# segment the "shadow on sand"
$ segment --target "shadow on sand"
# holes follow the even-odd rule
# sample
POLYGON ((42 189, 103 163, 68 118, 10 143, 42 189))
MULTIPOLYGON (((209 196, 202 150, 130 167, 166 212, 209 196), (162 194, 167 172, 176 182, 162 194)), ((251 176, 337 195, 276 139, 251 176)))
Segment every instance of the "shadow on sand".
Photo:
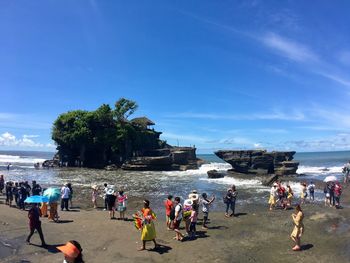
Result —
POLYGON ((169 253, 169 252, 172 248, 169 246, 164 245, 160 244, 157 244, 159 245, 155 248, 150 249, 147 251, 153 252, 157 252, 155 253, 162 254, 169 253))
POLYGON ((306 245, 302 245, 301 248, 302 251, 311 249, 312 247, 313 249, 313 245, 311 244, 304 244, 306 245))
POLYGON ((59 220, 55 223, 61 224, 70 223, 74 222, 74 220, 59 220))
POLYGON ((38 247, 45 249, 49 252, 55 254, 60 252, 57 248, 57 246, 62 246, 66 244, 51 244, 53 245, 47 244, 47 246, 45 247, 43 247, 39 245, 35 244, 33 244, 31 243, 30 245, 38 247))

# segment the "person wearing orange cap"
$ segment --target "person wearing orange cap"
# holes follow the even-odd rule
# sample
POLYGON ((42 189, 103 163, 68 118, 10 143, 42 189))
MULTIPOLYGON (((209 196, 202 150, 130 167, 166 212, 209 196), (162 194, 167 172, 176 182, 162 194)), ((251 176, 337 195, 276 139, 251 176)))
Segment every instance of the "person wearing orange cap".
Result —
POLYGON ((63 262, 64 263, 84 263, 82 252, 83 250, 78 242, 74 240, 70 241, 68 241, 65 245, 61 246, 58 246, 57 249, 63 253, 65 258, 63 262))

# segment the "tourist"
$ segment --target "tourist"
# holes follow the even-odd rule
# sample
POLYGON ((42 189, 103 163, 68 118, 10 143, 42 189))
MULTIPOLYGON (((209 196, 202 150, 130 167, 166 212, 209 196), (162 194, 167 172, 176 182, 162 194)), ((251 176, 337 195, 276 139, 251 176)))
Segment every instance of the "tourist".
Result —
POLYGON ((214 202, 215 198, 214 194, 210 200, 209 200, 206 193, 203 193, 202 196, 201 203, 202 203, 203 221, 202 229, 208 229, 207 223, 208 224, 209 213, 209 209, 210 205, 214 202))
POLYGON ((168 195, 167 200, 164 201, 164 204, 166 212, 166 222, 167 230, 171 230, 171 223, 170 214, 173 207, 173 204, 172 200, 173 196, 172 195, 168 195))
POLYGON ((110 219, 115 219, 115 205, 116 197, 114 189, 112 186, 109 186, 109 187, 106 192, 106 196, 108 208, 110 219))
POLYGON ((274 183, 270 190, 270 195, 269 200, 268 202, 270 206, 269 209, 270 211, 274 209, 272 208, 275 208, 276 204, 276 199, 278 195, 277 190, 277 183, 274 183))
POLYGON ((19 185, 20 189, 19 190, 19 208, 23 210, 25 210, 25 204, 24 202, 27 197, 27 191, 25 187, 23 182, 22 181, 19 185))
POLYGON ((299 203, 304 204, 308 194, 307 193, 307 187, 306 183, 300 183, 301 187, 301 196, 300 194, 301 202, 299 203))
POLYGON ((69 195, 70 191, 68 187, 68 186, 67 182, 61 189, 61 211, 63 211, 63 209, 66 209, 66 211, 69 211, 68 204, 69 199, 69 195))
POLYGON ((107 188, 108 184, 106 183, 104 183, 103 195, 104 203, 104 211, 108 210, 107 209, 107 205, 108 207, 107 202, 107 197, 106 199, 107 192, 108 186, 107 188))
POLYGON ((277 192, 278 194, 279 204, 284 210, 286 207, 286 201, 285 203, 286 195, 286 190, 282 183, 280 182, 278 184, 278 188, 277 192))
POLYGON ((11 181, 10 181, 6 183, 6 191, 5 189, 6 195, 6 204, 10 206, 10 207, 12 206, 13 196, 13 186, 11 181))
POLYGON ((192 191, 189 195, 189 197, 192 201, 197 202, 198 205, 199 201, 199 195, 197 191, 198 190, 192 190, 192 191))
POLYGON ((33 203, 31 208, 28 213, 29 223, 30 232, 26 240, 27 243, 30 244, 30 240, 35 230, 37 231, 40 237, 42 245, 41 243, 42 248, 43 247, 46 247, 46 245, 43 234, 41 226, 41 222, 39 218, 40 218, 41 214, 40 209, 39 209, 37 204, 35 203, 33 203))
POLYGON ((190 222, 189 237, 192 239, 194 239, 196 235, 196 227, 198 215, 198 203, 195 201, 193 201, 191 213, 190 218, 190 222))
POLYGON ((31 186, 29 185, 28 181, 26 181, 24 182, 24 186, 25 188, 27 193, 27 197, 31 196, 30 195, 31 190, 31 186))
POLYGON ((19 207, 19 190, 20 192, 19 183, 17 182, 15 182, 15 184, 13 188, 13 193, 15 201, 17 207, 19 207))
POLYGON ((327 184, 329 195, 330 195, 329 199, 330 197, 330 205, 331 207, 335 205, 334 189, 335 184, 333 183, 335 182, 330 182, 327 184))
POLYGON ((156 232, 155 227, 153 222, 156 218, 155 214, 153 212, 150 207, 150 203, 148 200, 144 200, 144 207, 141 211, 142 220, 143 220, 142 230, 141 234, 142 246, 139 250, 141 251, 146 249, 146 241, 153 241, 155 250, 158 246, 156 240, 155 241, 156 236, 156 232))
MULTIPOLYGON (((292 205, 292 201, 294 194, 292 189, 290 185, 287 185, 287 206, 289 207, 292 205)), ((286 206, 285 209, 287 208, 286 206)))
POLYGON ((314 197, 315 185, 313 182, 314 181, 311 181, 307 188, 307 189, 309 193, 309 199, 313 201, 314 201, 314 197))
POLYGON ((72 200, 73 196, 73 191, 72 184, 70 183, 68 183, 67 186, 68 187, 70 191, 69 194, 69 198, 70 208, 74 207, 73 206, 72 200))
POLYGON ((237 193, 235 185, 232 185, 232 187, 228 189, 225 197, 224 198, 224 202, 226 205, 226 211, 225 215, 226 217, 230 217, 235 216, 235 205, 237 194, 237 193), (229 213, 229 209, 231 209, 232 213, 230 215, 229 213))
POLYGON ((291 239, 295 242, 295 246, 292 249, 295 251, 300 251, 301 249, 301 244, 300 246, 301 241, 301 237, 304 231, 303 219, 304 215, 300 206, 301 205, 297 205, 295 211, 297 212, 292 214, 293 224, 294 222, 294 228, 291 234, 291 239))
POLYGON ((32 195, 40 195, 42 191, 42 189, 40 185, 35 182, 37 181, 32 181, 32 195))
POLYGON ((128 199, 126 194, 125 194, 123 190, 120 190, 118 193, 117 201, 118 203, 118 210, 120 214, 119 220, 126 220, 125 216, 125 212, 127 208, 127 199, 128 199))
POLYGON ((48 217, 48 203, 46 202, 42 202, 40 208, 42 218, 43 217, 48 217))
POLYGON ((56 202, 50 202, 49 205, 50 207, 48 219, 54 221, 54 222, 58 222, 58 217, 59 219, 58 212, 58 203, 56 202))
POLYGON ((180 231, 180 226, 182 219, 183 209, 181 203, 180 204, 181 200, 180 197, 175 197, 174 201, 175 201, 174 207, 171 212, 170 217, 173 221, 173 228, 175 232, 175 237, 173 238, 179 241, 182 241, 184 236, 183 235, 180 231))
POLYGON ((350 166, 350 160, 343 168, 344 184, 347 184, 349 180, 350 166))
POLYGON ((82 252, 83 250, 78 242, 74 240, 68 242, 63 246, 59 246, 56 248, 64 254, 64 263, 84 263, 82 252))
POLYGON ((92 186, 92 195, 91 199, 92 197, 91 201, 92 199, 93 208, 96 209, 97 207, 97 203, 98 191, 98 187, 99 186, 96 185, 92 186))
POLYGON ((325 206, 331 206, 330 196, 330 192, 329 189, 330 191, 329 183, 326 183, 324 187, 324 191, 325 197, 324 202, 325 206))
POLYGON ((190 217, 191 215, 193 202, 191 198, 184 200, 183 209, 183 220, 185 223, 185 230, 187 234, 189 234, 190 228, 190 224, 191 222, 190 217))
POLYGON ((0 175, 0 194, 2 195, 3 192, 2 192, 5 186, 5 182, 4 177, 3 175, 0 175))
POLYGON ((334 191, 335 205, 336 208, 340 208, 340 197, 342 193, 342 187, 339 182, 336 182, 334 187, 334 191))

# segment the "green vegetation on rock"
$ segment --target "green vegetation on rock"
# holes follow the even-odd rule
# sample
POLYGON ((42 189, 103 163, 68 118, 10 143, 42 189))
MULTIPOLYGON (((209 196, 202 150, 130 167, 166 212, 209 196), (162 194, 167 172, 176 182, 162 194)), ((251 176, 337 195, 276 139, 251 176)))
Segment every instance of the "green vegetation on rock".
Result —
POLYGON ((54 122, 52 132, 52 138, 56 143, 59 156, 61 161, 66 163, 70 166, 80 166, 97 168, 101 168, 109 164, 115 164, 120 165, 127 159, 135 155, 141 155, 146 151, 162 148, 167 144, 159 139, 161 133, 148 128, 155 124, 146 117, 136 118, 131 120, 127 119, 135 112, 138 107, 137 102, 122 98, 115 103, 115 107, 113 110, 109 105, 104 104, 94 111, 90 111, 76 110, 61 114, 54 122))

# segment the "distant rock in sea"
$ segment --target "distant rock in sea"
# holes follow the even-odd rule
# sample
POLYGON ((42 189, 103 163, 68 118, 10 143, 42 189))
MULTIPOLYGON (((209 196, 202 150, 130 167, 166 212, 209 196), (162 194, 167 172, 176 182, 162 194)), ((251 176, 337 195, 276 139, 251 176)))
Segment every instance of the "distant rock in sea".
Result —
POLYGON ((278 151, 268 152, 265 150, 220 150, 214 153, 220 158, 232 166, 232 172, 244 174, 261 175, 267 175, 274 174, 278 176, 292 175, 296 174, 298 168, 299 162, 293 161, 293 157, 296 151, 278 151))

